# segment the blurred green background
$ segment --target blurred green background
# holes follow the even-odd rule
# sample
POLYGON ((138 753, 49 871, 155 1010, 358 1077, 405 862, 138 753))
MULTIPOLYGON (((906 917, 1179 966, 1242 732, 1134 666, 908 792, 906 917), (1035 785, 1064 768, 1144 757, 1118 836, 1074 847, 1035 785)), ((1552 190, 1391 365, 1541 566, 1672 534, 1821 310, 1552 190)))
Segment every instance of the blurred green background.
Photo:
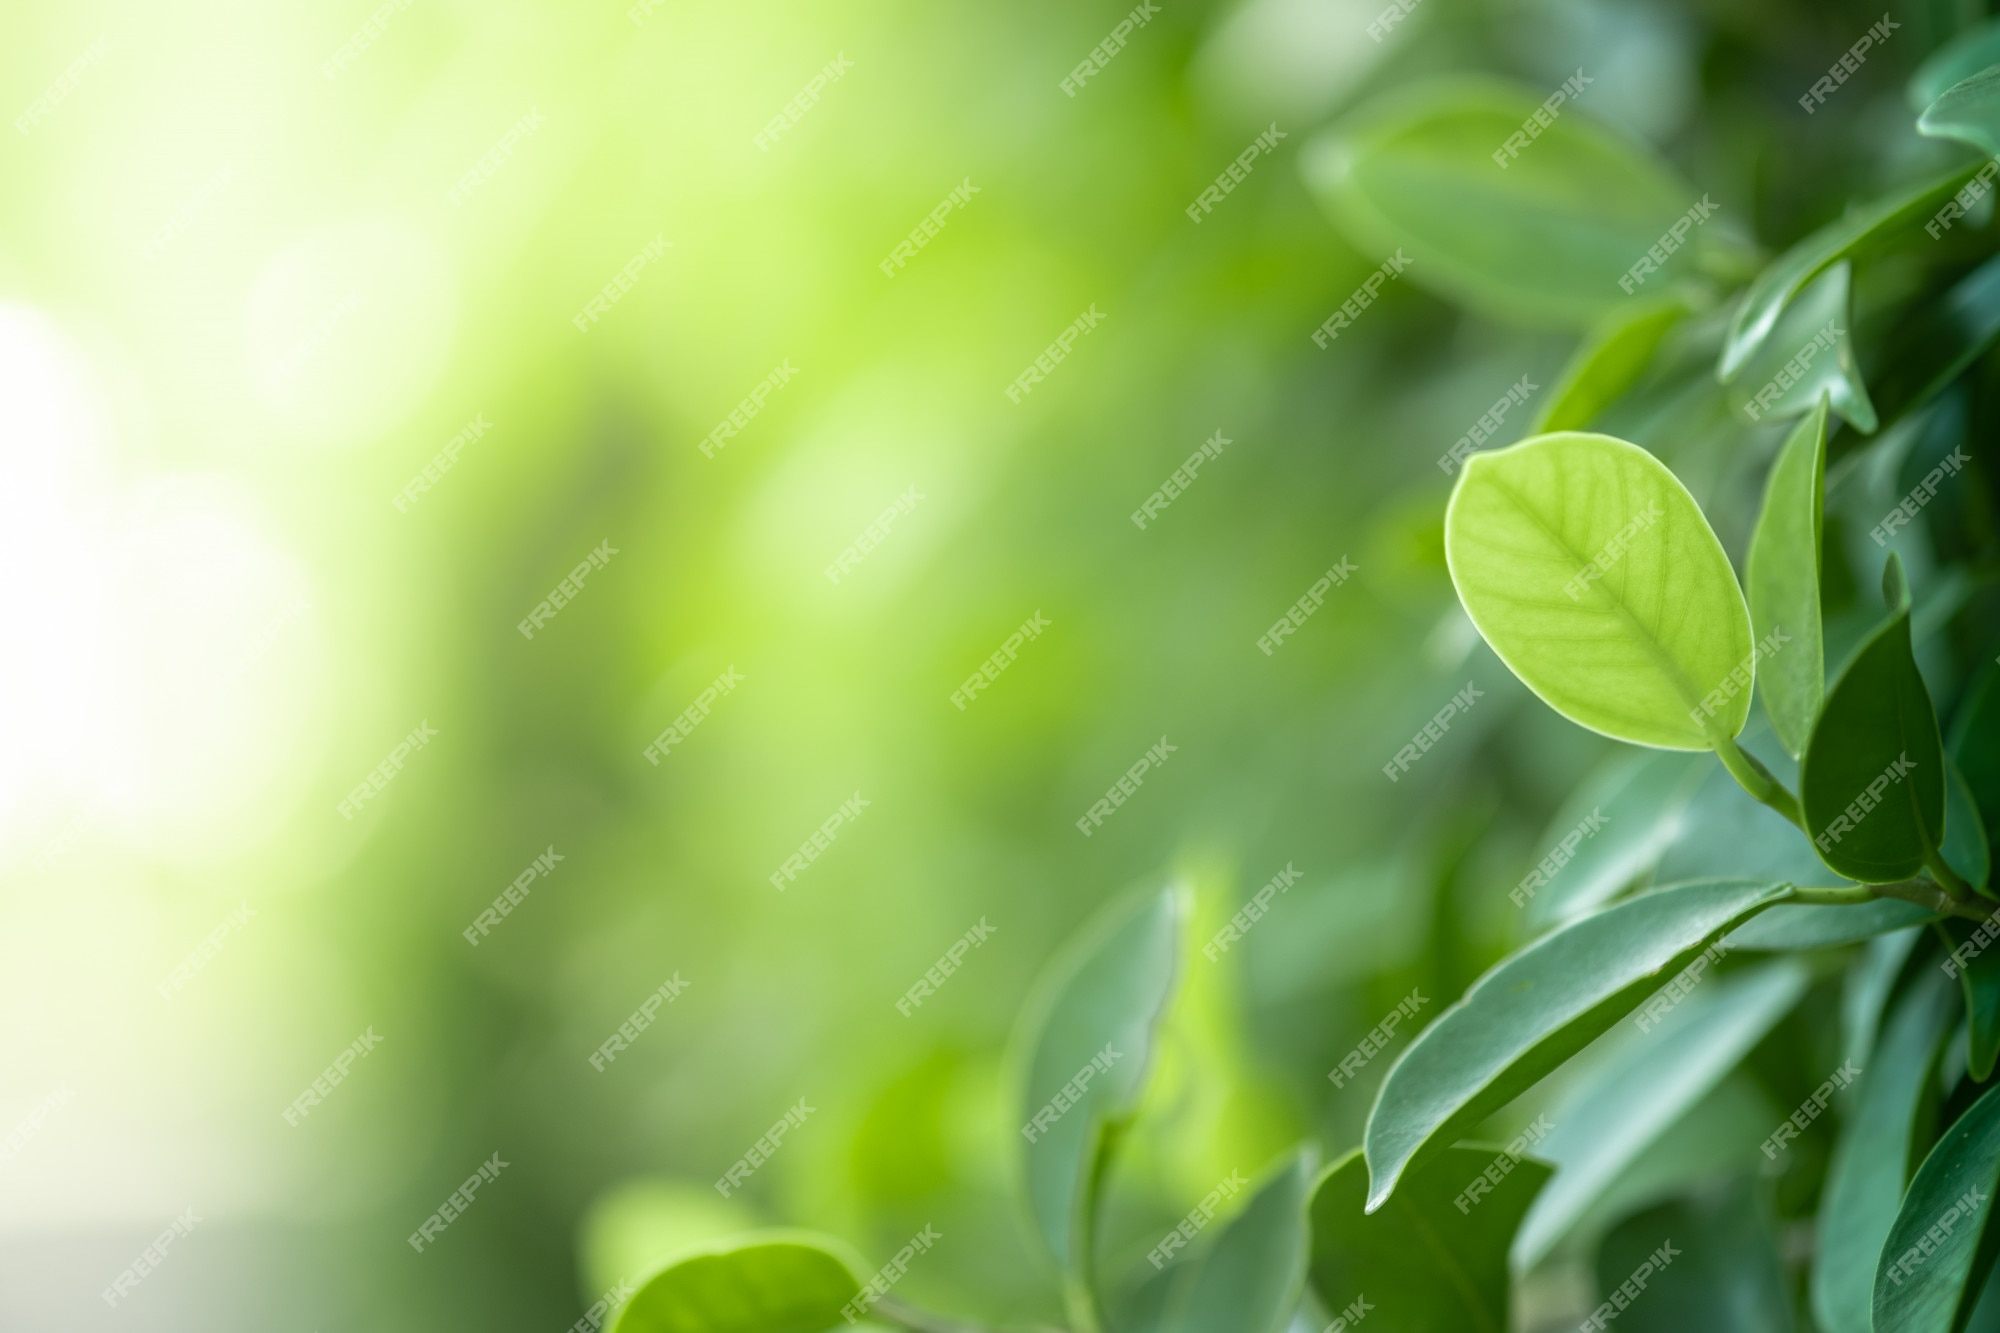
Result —
POLYGON ((1038 969, 1090 912, 1129 886, 1181 875, 1196 887, 1199 941, 1288 862, 1304 876, 1240 949, 1191 963, 1142 1134, 1115 1187, 1114 1250, 1130 1260, 1231 1168, 1252 1172, 1302 1134, 1350 1147, 1387 1059, 1337 1091, 1323 1075, 1413 985, 1441 1005, 1520 934, 1507 899, 1568 787, 1611 749, 1529 700, 1463 621, 1441 564, 1442 454, 1516 380, 1551 383, 1575 335, 1490 324, 1401 281, 1324 352, 1308 336, 1384 257, 1350 249, 1312 201, 1296 159, 1313 131, 1372 94, 1438 71, 1483 69, 1546 90, 1581 65, 1597 75, 1582 110, 1668 155, 1748 235, 1780 244, 1927 154, 1896 94, 1903 73, 1980 6, 1911 5, 1871 87, 1806 123, 1790 104, 1876 14, 1855 5, 1426 0, 1380 44, 1375 0, 1165 4, 1073 98, 1058 84, 1128 12, 1117 5, 825 3, 247 5, 13 6, 0 27, 0 547, 13 601, 0 644, 0 1152, 0 1324, 10 1329, 565 1329, 611 1286, 690 1240, 764 1222, 826 1227, 878 1263, 928 1221, 946 1237, 898 1293, 995 1322, 1056 1318, 1055 1284, 1018 1211, 1009 1040, 1038 969), (1380 766, 1468 680, 1485 698, 1398 784, 1380 766), (1254 641, 1343 556, 1359 573, 1272 656, 1254 641), (423 1254, 404 1239, 495 1151, 510 1165, 423 1254), (800 1097, 815 1111, 737 1196, 711 1186, 800 1097), (116 1310, 98 1293, 188 1207, 201 1222, 116 1310), (1127 516, 1218 429, 1232 444, 1143 532, 1127 516), (1178 748, 1088 840, 1074 822, 1161 737, 1178 748), (744 682, 656 767, 641 750, 730 667, 744 682), (963 712, 948 696, 1037 611, 1051 626, 963 712), (1269 125, 1287 136, 1197 225, 1182 210, 1269 125), (460 934, 547 847, 564 858, 475 949, 460 934), (532 641, 514 627, 601 542, 618 552, 532 641), (768 878, 856 791, 869 806, 782 894, 768 878), (996 933, 908 1017, 894 1001, 981 919, 996 933), (587 1057, 673 975, 688 989, 601 1073, 587 1057), (337 805, 421 723, 438 733, 352 821, 337 805), (1021 403, 1003 391, 1082 311, 1104 318, 1021 403), (361 1033, 382 1039, 296 1127, 280 1114, 361 1033), (979 188, 893 279, 877 264, 964 180, 979 188), (838 585, 822 571, 911 486, 922 498, 838 585), (585 334, 571 320, 656 235, 671 244, 585 334), (781 364, 797 372, 713 458, 697 445, 781 364), (768 150, 752 139, 836 57, 852 63, 768 150), (489 427, 401 509, 393 498, 474 420, 489 427), (169 976, 236 913, 213 953, 178 987, 169 976))

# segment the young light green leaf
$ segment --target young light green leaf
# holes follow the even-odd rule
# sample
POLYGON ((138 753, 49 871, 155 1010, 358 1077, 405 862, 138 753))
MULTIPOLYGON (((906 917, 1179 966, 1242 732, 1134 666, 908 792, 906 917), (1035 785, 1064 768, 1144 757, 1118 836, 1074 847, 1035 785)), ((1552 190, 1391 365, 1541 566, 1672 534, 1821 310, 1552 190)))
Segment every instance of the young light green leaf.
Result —
POLYGON ((1052 967, 1028 1029, 1035 1034, 1023 1084, 1021 1109, 1029 1206, 1040 1232, 1074 1284, 1072 1297, 1079 1297, 1090 1266, 1099 1185, 1112 1140, 1137 1103, 1150 1060, 1154 1030, 1175 982, 1186 891, 1176 884, 1115 906, 1092 925, 1052 967))
POLYGON ((1743 1177, 1722 1190, 1666 1203, 1633 1215, 1608 1234, 1594 1264, 1602 1303, 1594 1310, 1588 1328, 1609 1328, 1613 1319, 1620 1333, 1790 1333, 1793 1322, 1770 1209, 1753 1179, 1743 1177), (1633 1280, 1652 1261, 1641 1283, 1633 1280))
POLYGON ((1808 282, 1844 258, 1858 257, 1893 240, 1910 227, 1924 220, 1978 170, 1977 164, 1958 168, 1853 209, 1799 241, 1758 275, 1746 292, 1732 320, 1717 372, 1725 384, 1735 378, 1772 332, 1782 311, 1808 282))
POLYGON ((1825 1333, 1870 1333, 1870 1306, 1877 1261, 1902 1199, 1920 1106, 1956 1009, 1949 981, 1928 967, 1899 999, 1873 1052, 1849 1061, 1862 1069, 1852 1107, 1833 1150, 1818 1216, 1818 1243, 1810 1279, 1811 1306, 1825 1333))
POLYGON ((1315 1152, 1309 1146, 1291 1152, 1254 1193, 1246 1206, 1220 1230, 1208 1250, 1187 1263, 1177 1279, 1158 1333, 1276 1333, 1285 1328, 1302 1295, 1309 1257, 1307 1209, 1312 1197, 1317 1164, 1315 1152))
POLYGON ((1646 750, 1616 754, 1590 774, 1564 805, 1535 845, 1543 857, 1509 896, 1526 898, 1529 927, 1538 931, 1596 909, 1654 868, 1663 852, 1681 832, 1683 811, 1712 764, 1706 758, 1684 752, 1646 750))
POLYGON ((1921 133, 1935 137, 1955 139, 1970 145, 1989 157, 2000 155, 2000 68, 1988 67, 1951 86, 1926 108, 1918 118, 1917 127, 1921 133))
POLYGON ((1645 373, 1662 341, 1688 314, 1687 304, 1677 296, 1667 296, 1616 308, 1599 322, 1576 351, 1530 427, 1529 434, 1588 429, 1605 410, 1625 394, 1645 373))
MULTIPOLYGON (((1619 281, 1678 220, 1703 206, 1699 193, 1640 147, 1572 110, 1550 122, 1517 156, 1507 155, 1510 136, 1518 143, 1547 96, 1484 80, 1429 84, 1384 98, 1308 144, 1300 160, 1305 179, 1350 240, 1367 252, 1401 250, 1410 261, 1410 279, 1503 320, 1582 327, 1629 298, 1619 281)), ((1685 262, 1678 254, 1654 280, 1663 289, 1685 262)), ((1693 227, 1688 252, 1706 243, 1708 227, 1693 227)))
POLYGON ((1803 753, 1824 694, 1824 669, 1820 588, 1827 402, 1825 397, 1793 430, 1773 464, 1748 553, 1746 579, 1753 636, 1775 646, 1757 665, 1757 682, 1774 732, 1793 757, 1803 753))
POLYGON ((1990 847, 1981 814, 1967 781, 1954 758, 1948 752, 1944 757, 1946 784, 1946 817, 1941 852, 1947 864, 1973 887, 1992 896, 1989 886, 1991 867, 1990 847))
POLYGON ((1891 882, 1913 876, 1943 839, 1944 781, 1941 740, 1930 696, 1912 655, 1908 592, 1899 559, 1892 552, 1883 578, 1892 614, 1858 649, 1829 692, 1801 763, 1801 799, 1805 819, 1820 858, 1837 873, 1861 882, 1891 882))
POLYGON ((1988 1241, 1993 1191, 2000 1186, 2000 1087, 1984 1093, 1931 1149, 1908 1188, 1879 1257, 1873 1292, 1874 1333, 1953 1333, 1977 1297, 1994 1263, 1994 1248, 1988 1241))
POLYGON ((1844 261, 1834 264, 1807 284, 1785 309, 1767 339, 1728 391, 1732 410, 1755 422, 1769 422, 1809 411, 1825 397, 1834 412, 1863 433, 1874 433, 1879 423, 1853 349, 1849 290, 1851 265, 1844 261))
POLYGON ((1791 892, 1790 886, 1752 881, 1708 881, 1654 889, 1570 923, 1498 963, 1415 1039, 1386 1076, 1368 1120, 1364 1146, 1371 1180, 1369 1208, 1380 1208, 1406 1170, 1467 1132, 1612 1027, 1674 973, 1694 960, 1712 939, 1791 892))
POLYGON ((1912 76, 1906 88, 1907 103, 1912 111, 1921 113, 1950 88, 2000 61, 2000 20, 1989 19, 1966 29, 1932 52, 1912 76))
POLYGON ((765 1232, 680 1259, 648 1279, 620 1312, 613 1333, 814 1333, 849 1323, 844 1308, 860 1294, 861 1284, 833 1240, 803 1232, 765 1232))
POLYGON ((1469 458, 1447 507, 1445 536, 1448 567, 1466 612, 1496 653, 1541 699, 1574 722, 1615 738, 1667 749, 1705 750, 1741 731, 1748 714, 1749 689, 1723 690, 1752 665, 1749 615, 1727 556, 1691 496, 1668 469, 1644 449, 1609 436, 1563 431, 1469 458))
POLYGON ((1810 977, 1805 966, 1787 958, 1714 981, 1692 993, 1648 1031, 1623 1034, 1547 1113, 1553 1127, 1535 1151, 1557 1169, 1553 1181, 1541 1191, 1514 1238, 1510 1254, 1514 1272, 1529 1272, 1546 1257, 1619 1177, 1694 1105, 1709 1093, 1803 996, 1810 977))
POLYGON ((1927 403, 2000 339, 2000 256, 1982 264, 1942 294, 1920 304, 1896 324, 1885 341, 1883 361, 1871 374, 1883 421, 1894 422, 1927 403))
POLYGON ((1362 1208, 1369 1182, 1360 1152, 1351 1153, 1330 1166, 1319 1181, 1311 1205, 1312 1283, 1323 1307, 1336 1316, 1359 1301, 1378 1309, 1382 1332, 1454 1329, 1472 1333, 1504 1333, 1509 1326, 1510 1282, 1507 1258, 1508 1241, 1550 1171, 1533 1157, 1515 1157, 1502 1146, 1465 1144, 1446 1149, 1434 1160, 1410 1172, 1393 1199, 1369 1213, 1362 1208), (1498 1182, 1467 1206, 1457 1206, 1474 1181, 1488 1182, 1498 1182))

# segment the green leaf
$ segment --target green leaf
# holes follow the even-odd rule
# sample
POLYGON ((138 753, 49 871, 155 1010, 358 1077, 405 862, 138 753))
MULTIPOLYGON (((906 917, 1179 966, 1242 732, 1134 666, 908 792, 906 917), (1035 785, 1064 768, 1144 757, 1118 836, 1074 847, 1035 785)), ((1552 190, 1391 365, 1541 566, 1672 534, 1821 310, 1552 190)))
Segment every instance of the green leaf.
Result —
POLYGON ((1902 1198, 1924 1093, 1954 1015, 1953 993, 1946 979, 1927 967, 1897 1002, 1878 1044, 1868 1056, 1854 1060, 1862 1069, 1849 1116, 1833 1149, 1818 1215, 1818 1245, 1810 1280, 1811 1307, 1826 1333, 1870 1333, 1870 1304, 1878 1259, 1902 1198))
POLYGON ((1090 1269, 1099 1188, 1115 1138, 1137 1104, 1150 1060, 1153 1035, 1175 981, 1187 893, 1178 884, 1117 906, 1099 918, 1051 969, 1028 1029, 1036 1034, 1027 1064, 1021 1103, 1028 1201, 1039 1230, 1072 1281, 1071 1299, 1083 1299, 1090 1269))
POLYGON ((1548 1112, 1553 1128, 1535 1151, 1557 1168, 1554 1180, 1538 1195, 1511 1246, 1514 1271, 1527 1272, 1539 1264, 1634 1162, 1719 1083, 1803 996, 1810 976, 1802 963, 1788 959, 1717 979, 1696 990, 1646 1032, 1633 1031, 1605 1038, 1611 1045, 1548 1112))
POLYGON ((1941 853, 1950 867, 1975 888, 1983 892, 1988 890, 1991 867, 1990 848, 1981 815, 1966 778, 1962 774, 1955 760, 1947 753, 1944 759, 1946 779, 1946 807, 1945 828, 1941 853))
POLYGON ((1810 411, 1825 395, 1833 411, 1863 433, 1874 433, 1879 421, 1855 357, 1849 293, 1851 265, 1842 260, 1808 283, 1784 311, 1763 345, 1728 390, 1732 410, 1755 422, 1769 422, 1810 411))
POLYGON ((849 1265, 834 1249, 835 1242, 806 1233, 766 1232, 676 1261, 649 1279, 622 1309, 613 1333, 820 1333, 849 1323, 843 1308, 860 1294, 861 1286, 849 1265))
POLYGON ((1315 1185, 1315 1153, 1308 1147, 1295 1151, 1266 1179, 1240 1213, 1228 1222, 1205 1253, 1188 1262, 1176 1281, 1166 1317, 1158 1326, 1162 1333, 1276 1333, 1285 1328, 1302 1295, 1309 1256, 1307 1209, 1315 1185))
POLYGON ((1572 721, 1615 738, 1668 749, 1705 750, 1741 731, 1748 714, 1751 642, 1748 612, 1726 554, 1691 496, 1668 469, 1644 449, 1609 436, 1568 432, 1538 437, 1467 460, 1446 513, 1446 553, 1451 575, 1467 613, 1495 652, 1539 697, 1572 721), (1721 690, 1740 678, 1744 685, 1725 697, 1721 690))
POLYGON ((1894 421, 1923 406, 2000 340, 2000 257, 1981 264, 1940 296, 1926 300, 1896 324, 1886 342, 1882 363, 1871 375, 1884 421, 1894 421))
POLYGON ((1988 1080, 2000 1055, 2000 951, 1977 947, 1960 951, 1979 927, 1977 923, 1950 917, 1939 924, 1953 952, 1950 960, 1944 965, 1946 970, 1957 974, 1962 990, 1967 1016, 1967 1070, 1976 1081, 1988 1080))
POLYGON ((1984 664, 1975 680, 1969 685, 1952 721, 1950 751, 1965 782, 1967 791, 1979 809, 1990 846, 2000 829, 2000 671, 1991 659, 1984 664))
POLYGON ((1364 1142, 1371 1178, 1370 1208, 1379 1208, 1408 1168, 1464 1134, 1613 1026, 1720 934, 1791 892, 1789 886, 1749 881, 1710 881, 1654 889, 1564 926, 1497 964, 1417 1037, 1387 1074, 1368 1120, 1364 1142))
POLYGON ((1867 1063, 1874 1045, 1884 1009, 1894 985, 1918 939, 1924 934, 1920 928, 1909 927, 1868 940, 1867 948, 1851 962, 1843 989, 1841 1013, 1842 1051, 1848 1061, 1867 1063))
POLYGON ((1773 731, 1793 756, 1802 755, 1825 691, 1820 585, 1827 402, 1824 398, 1794 429, 1774 462, 1748 553, 1746 575, 1752 632, 1759 642, 1775 641, 1773 651, 1761 656, 1756 674, 1773 731))
MULTIPOLYGON (((1368 107, 1309 143, 1300 158, 1305 180, 1352 242, 1367 252, 1403 250, 1410 262, 1410 279, 1505 321, 1581 327, 1630 299, 1619 281, 1679 220, 1701 205, 1699 194, 1643 149, 1567 106, 1517 157, 1505 158, 1504 146, 1536 113, 1547 95, 1496 82, 1468 79, 1404 90, 1368 107)), ((1711 244, 1711 227, 1695 226, 1646 290, 1662 290, 1687 265, 1686 252, 1711 244)))
POLYGON ((1785 307, 1812 279, 1840 260, 1860 256, 1895 240, 1904 231, 1926 219, 1980 168, 1977 163, 1913 185, 1850 211, 1802 239, 1761 272, 1746 292, 1732 320, 1720 360, 1718 375, 1725 383, 1735 379, 1753 355, 1767 341, 1785 307))
POLYGON ((1601 1322, 1586 1327, 1614 1327, 1621 1333, 1785 1333, 1794 1328, 1770 1211, 1750 1179, 1741 1179, 1719 1192, 1666 1203, 1628 1218, 1606 1237, 1595 1264, 1600 1294, 1607 1301, 1592 1312, 1601 1322), (1635 1289, 1623 1311, 1610 1302, 1610 1296, 1629 1280, 1635 1289), (1644 1275, 1643 1290, 1636 1276, 1671 1241, 1671 1253, 1644 1275))
POLYGON ((1953 86, 2000 61, 2000 20, 1988 20, 1965 30, 1930 54, 1908 82, 1906 93, 1909 106, 1913 112, 1922 112, 1953 86))
POLYGON ((1726 940, 1731 949, 1766 951, 1789 951, 1839 947, 1933 920, 1936 914, 1917 904, 1895 899, 1882 899, 1851 905, 1816 905, 1782 904, 1747 923, 1726 940))
POLYGON ((1649 368, 1662 341, 1688 314, 1687 304, 1679 297, 1664 297, 1615 309, 1599 323, 1574 354, 1528 430, 1530 434, 1587 429, 1612 404, 1621 398, 1649 368))
POLYGON ((1993 1192, 2000 1182, 2000 1091, 2000 1087, 1984 1093, 1931 1149, 1911 1183, 1881 1253, 1873 1288, 1874 1333, 1952 1333, 1961 1314, 1977 1297, 1995 1258, 1987 1236, 1993 1192))
POLYGON ((1941 741, 1929 694, 1912 654, 1908 592, 1899 557, 1890 554, 1883 583, 1892 614, 1859 648, 1830 690, 1801 765, 1802 804, 1806 822, 1822 860, 1837 873, 1862 882, 1889 883, 1914 875, 1943 838, 1944 782, 1941 741))
POLYGON ((1683 752, 1646 751, 1618 753, 1584 779, 1535 845, 1543 857, 1510 895, 1524 898, 1530 927, 1540 930, 1597 908, 1651 870, 1682 829, 1682 813, 1711 766, 1704 758, 1683 752))
POLYGON ((1921 133, 1935 137, 1954 139, 1970 145, 1989 157, 2000 155, 2000 68, 1989 67, 1963 79, 1940 94, 1919 116, 1917 126, 1921 133))
POLYGON ((1513 1158, 1500 1146, 1466 1144, 1451 1148, 1410 1174, 1394 1198, 1371 1213, 1363 1213, 1368 1180, 1360 1152, 1351 1153, 1329 1167, 1318 1182, 1311 1205, 1312 1283, 1323 1307, 1334 1316, 1361 1299, 1370 1307, 1361 1313, 1369 1333, 1505 1333, 1509 1326, 1510 1280, 1507 1259, 1508 1242, 1550 1170, 1532 1157, 1513 1158), (1498 1176, 1490 1192, 1460 1208, 1461 1196, 1490 1169, 1498 1176))

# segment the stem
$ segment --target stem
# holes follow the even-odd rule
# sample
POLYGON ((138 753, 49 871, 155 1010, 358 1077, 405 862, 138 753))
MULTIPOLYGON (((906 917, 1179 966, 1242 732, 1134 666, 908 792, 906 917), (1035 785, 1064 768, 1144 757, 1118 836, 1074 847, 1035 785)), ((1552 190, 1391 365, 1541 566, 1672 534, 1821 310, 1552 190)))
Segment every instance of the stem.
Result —
POLYGON ((1855 885, 1845 886, 1815 887, 1811 886, 1795 887, 1794 895, 1786 901, 1803 905, 1851 905, 1864 903, 1875 900, 1879 895, 1875 890, 1881 886, 1855 885))
POLYGON ((1753 798, 1775 810, 1810 837, 1797 799, 1753 757, 1741 750, 1731 738, 1716 736, 1715 753, 1734 778, 1753 798))
POLYGON ((1951 868, 1944 859, 1940 850, 1934 847, 1927 850, 1925 863, 1932 875, 1950 896, 1961 901, 1970 900, 1972 893, 1971 886, 1951 868))
POLYGON ((1985 921, 1988 915, 1986 910, 1954 898, 1930 880, 1916 878, 1895 883, 1866 886, 1877 897, 1896 898, 1912 902, 1944 915, 1950 915, 1976 921, 1985 921))

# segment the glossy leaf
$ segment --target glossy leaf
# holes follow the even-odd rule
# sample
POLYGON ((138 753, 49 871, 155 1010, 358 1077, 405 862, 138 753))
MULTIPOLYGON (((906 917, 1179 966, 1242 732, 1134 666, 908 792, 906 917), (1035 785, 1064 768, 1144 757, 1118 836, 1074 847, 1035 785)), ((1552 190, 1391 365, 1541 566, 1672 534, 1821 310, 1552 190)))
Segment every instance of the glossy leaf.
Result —
POLYGON ((1368 1174, 1358 1151, 1329 1166, 1316 1187, 1311 1206, 1311 1281, 1323 1307, 1333 1315, 1364 1298, 1368 1305, 1361 1325, 1373 1333, 1428 1333, 1446 1329, 1468 1333, 1505 1333, 1509 1326, 1510 1284, 1507 1253, 1510 1237, 1551 1171, 1531 1156, 1510 1158, 1500 1145, 1453 1146, 1411 1173, 1394 1197, 1371 1213, 1363 1213, 1368 1174), (1491 1168, 1498 1183, 1461 1210, 1456 1201, 1491 1168))
POLYGON ((1665 465, 1635 445, 1603 435, 1557 432, 1468 459, 1446 513, 1446 552, 1452 578, 1468 614, 1494 651, 1537 695, 1571 720, 1614 738, 1669 749, 1702 750, 1742 730, 1750 706, 1748 687, 1724 697, 1721 690, 1750 659, 1749 615, 1727 557, 1693 499, 1665 465))
POLYGON ((1911 111, 1921 113, 1950 88, 2000 61, 2000 20, 1989 20, 1968 28, 1931 53, 1911 78, 1905 90, 1911 111))
POLYGON ((1955 759, 1947 752, 1944 758, 1946 782, 1946 817, 1941 852, 1946 862, 1963 878, 1976 889, 1988 892, 1991 878, 1991 852, 1983 821, 1967 780, 1962 774, 1955 759))
MULTIPOLYGON (((1494 158, 1548 96, 1485 80, 1435 83, 1386 97, 1309 143, 1300 160, 1305 179, 1350 239, 1365 252, 1403 252, 1410 261, 1409 280, 1501 319, 1579 327, 1631 299, 1619 281, 1700 197, 1643 148, 1604 128, 1579 111, 1561 115, 1503 167, 1494 158)), ((1707 243, 1706 227, 1694 227, 1691 241, 1648 281, 1663 290, 1692 250, 1707 243)))
POLYGON ((1994 1253, 1986 1240, 1994 1193, 2000 1181, 2000 1087, 1984 1093, 1931 1149, 1909 1186, 1880 1255, 1873 1292, 1874 1333, 1952 1333, 1962 1312, 1975 1301, 1992 1267, 1994 1253))
POLYGON ((1935 970, 1925 969, 1897 1002, 1872 1053, 1852 1060, 1862 1071, 1830 1160, 1817 1222, 1818 1242, 1809 1286, 1812 1309, 1826 1333, 1870 1333, 1870 1306, 1878 1258, 1902 1200, 1925 1089, 1936 1067, 1939 1050, 1953 1020, 1955 1007, 1951 984, 1935 970))
POLYGON ((1713 981, 1696 990, 1646 1032, 1626 1032, 1547 1113, 1553 1127, 1535 1152, 1556 1167, 1556 1175, 1538 1196, 1515 1237, 1511 1251, 1514 1271, 1528 1272, 1547 1256, 1619 1177, 1681 1117, 1713 1089, 1803 996, 1810 976, 1802 963, 1786 959, 1713 981))
POLYGON ((1027 1067, 1020 1108, 1030 1210, 1053 1254, 1073 1276, 1087 1264, 1097 1207, 1096 1187, 1111 1137, 1136 1106, 1150 1060, 1153 1034, 1175 981, 1186 894, 1177 885, 1120 905, 1098 920, 1051 969, 1027 1067))
POLYGON ((644 1283, 619 1314, 613 1333, 818 1333, 850 1323, 842 1309, 861 1292, 860 1282, 830 1242, 801 1233, 766 1233, 675 1261, 644 1283))
POLYGON ((1863 882, 1891 882, 1913 876, 1942 838, 1944 810, 1942 748, 1930 696, 1912 655, 1908 592, 1899 559, 1892 553, 1883 579, 1892 614, 1859 648, 1829 692, 1801 766, 1801 797, 1806 822, 1821 858, 1835 872, 1863 882))
POLYGON ((1713 761, 1683 752, 1642 751, 1617 754, 1586 778, 1534 845, 1541 857, 1513 894, 1523 894, 1529 926, 1539 930, 1596 909, 1652 869, 1682 830, 1682 813, 1713 761))
POLYGON ((1752 1180, 1742 1178, 1722 1190, 1663 1204, 1629 1217, 1605 1238, 1595 1265, 1600 1298, 1605 1302, 1592 1313, 1601 1321, 1591 1327, 1614 1328, 1623 1333, 1787 1333, 1793 1326, 1773 1221, 1752 1180), (1670 1241, 1673 1254, 1647 1274, 1622 1310, 1610 1302, 1612 1295, 1670 1241))
POLYGON ((1646 373, 1662 341, 1688 314, 1686 303, 1677 298, 1667 296, 1628 308, 1618 307, 1599 323, 1574 354, 1530 427, 1530 434, 1586 429, 1646 373))
POLYGON ((1885 421, 1894 421, 1923 406, 2000 340, 2000 258, 1988 260, 1940 294, 1917 305, 1910 314, 1898 322, 1886 339, 1882 364, 1874 369, 1875 400, 1885 421))
POLYGON ((1810 411, 1825 396, 1833 412, 1864 433, 1873 433, 1880 423, 1858 365, 1851 333, 1850 284, 1851 265, 1844 261, 1832 265, 1803 288, 1778 319, 1762 347, 1747 363, 1728 391, 1731 409, 1752 421, 1768 423, 1810 411))
POLYGON ((1734 379, 1769 337, 1784 309, 1809 282, 1841 259, 1859 257, 1929 218, 1978 168, 1975 163, 1917 183, 1875 201, 1855 207, 1796 243, 1758 275, 1741 300, 1725 341, 1718 372, 1724 383, 1734 379))
POLYGON ((1746 579, 1753 635, 1759 643, 1773 642, 1773 649, 1761 653, 1757 669, 1758 687, 1774 733, 1794 757, 1803 753, 1824 694, 1824 666, 1821 615, 1820 564, 1822 544, 1825 441, 1827 405, 1824 399, 1795 426, 1774 462, 1748 552, 1746 579))
POLYGON ((2000 68, 1989 67, 1969 76, 1945 90, 1919 116, 1917 125, 1920 132, 1930 136, 1954 139, 1970 145, 1989 157, 2000 155, 2000 68))
POLYGON ((1382 1206, 1406 1169, 1463 1135, 1606 1031, 1691 960, 1715 937, 1791 892, 1788 886, 1748 881, 1707 881, 1652 890, 1564 926, 1497 964, 1417 1037, 1387 1074, 1369 1118, 1364 1144, 1371 1177, 1370 1208, 1382 1206))
POLYGON ((1294 1151, 1259 1187, 1242 1210, 1223 1227, 1207 1250, 1186 1264, 1174 1283, 1165 1316, 1158 1325, 1160 1333, 1276 1333, 1285 1328, 1303 1292, 1309 1258, 1307 1214, 1317 1177, 1315 1156, 1310 1148, 1294 1151))
POLYGON ((1783 904, 1753 919, 1727 939, 1730 949, 1767 951, 1819 949, 1854 943, 1932 920, 1936 915, 1919 905, 1896 899, 1880 899, 1866 903, 1838 906, 1783 904))

